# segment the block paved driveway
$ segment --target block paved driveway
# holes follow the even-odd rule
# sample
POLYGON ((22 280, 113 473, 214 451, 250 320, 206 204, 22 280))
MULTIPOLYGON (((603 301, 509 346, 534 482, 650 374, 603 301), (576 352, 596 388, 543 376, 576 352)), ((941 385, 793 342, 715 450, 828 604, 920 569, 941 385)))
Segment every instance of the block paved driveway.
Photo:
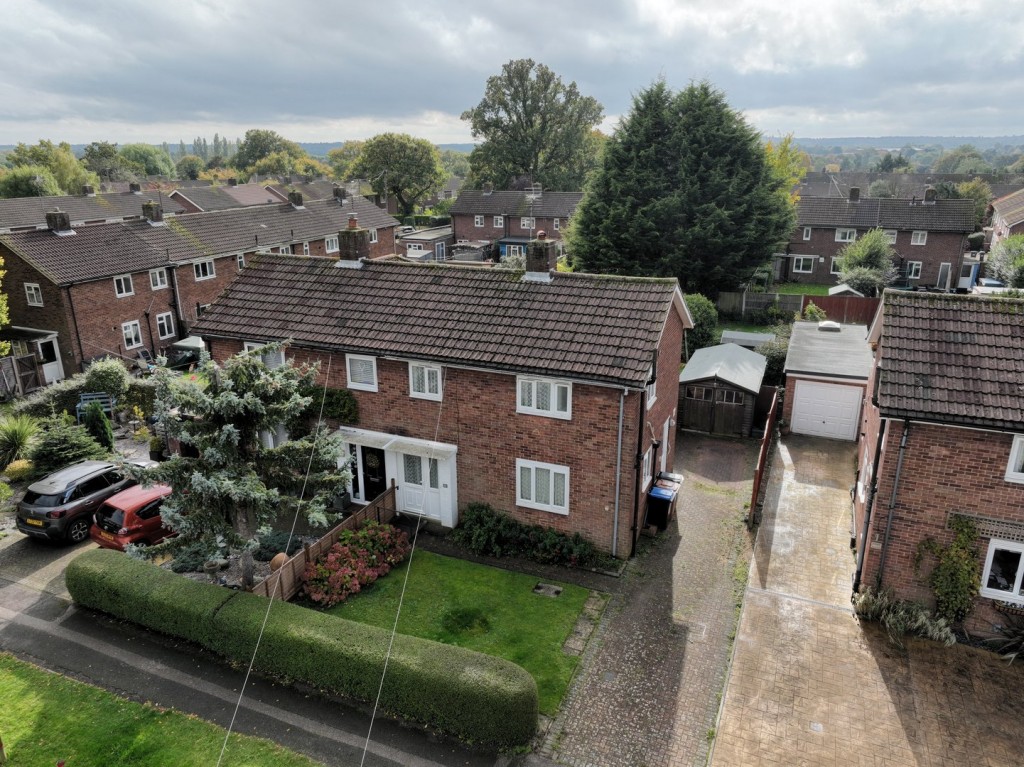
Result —
POLYGON ((850 593, 855 562, 850 551, 850 486, 854 479, 855 450, 851 443, 789 435, 776 453, 761 525, 759 529, 724 704, 711 757, 714 767, 741 767, 745 765, 848 765, 942 767, 957 765, 1007 766, 1024 764, 1024 711, 1020 704, 1024 681, 1024 664, 1009 666, 992 653, 961 645, 950 648, 919 640, 909 640, 906 652, 893 648, 873 624, 859 625, 850 606, 850 593))

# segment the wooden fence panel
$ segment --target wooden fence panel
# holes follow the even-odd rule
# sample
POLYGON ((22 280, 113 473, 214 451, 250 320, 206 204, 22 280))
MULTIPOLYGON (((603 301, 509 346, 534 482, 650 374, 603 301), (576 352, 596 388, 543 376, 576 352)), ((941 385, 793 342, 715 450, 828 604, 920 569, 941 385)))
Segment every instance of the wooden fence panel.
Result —
POLYGON ((758 516, 759 501, 763 484, 767 474, 769 452, 774 439, 774 432, 779 410, 779 398, 777 390, 772 399, 764 432, 762 439, 753 482, 752 492, 747 521, 748 528, 753 528, 758 516))
POLYGON ((845 324, 860 324, 869 325, 873 320, 881 300, 880 298, 870 298, 854 296, 810 296, 804 295, 800 311, 802 312, 808 303, 812 302, 826 313, 828 319, 845 324))
POLYGON ((342 531, 356 528, 368 521, 388 523, 397 515, 396 496, 396 486, 393 481, 391 486, 373 501, 349 516, 314 543, 307 545, 267 578, 252 588, 251 593, 266 597, 271 597, 288 601, 298 593, 302 584, 301 576, 309 563, 314 561, 330 549, 338 540, 342 531))

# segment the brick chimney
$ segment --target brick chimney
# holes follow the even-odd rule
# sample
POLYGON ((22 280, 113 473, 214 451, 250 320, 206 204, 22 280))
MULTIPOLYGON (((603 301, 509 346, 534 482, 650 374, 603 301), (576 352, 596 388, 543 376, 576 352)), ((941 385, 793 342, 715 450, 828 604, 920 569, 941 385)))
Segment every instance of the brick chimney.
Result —
POLYGON ((288 194, 288 199, 294 208, 299 209, 303 209, 303 196, 301 192, 297 191, 290 191, 288 194))
POLYGON ((233 187, 238 185, 238 183, 237 178, 229 178, 227 181, 228 186, 233 187))
POLYGON ((370 252, 369 230, 359 227, 356 214, 349 215, 347 228, 339 232, 339 262, 345 263, 340 265, 360 267, 360 259, 369 258, 370 252))
POLYGON ((854 203, 859 203, 860 199, 860 191, 861 191, 859 187, 851 186, 849 189, 849 202, 854 203))
POLYGON ((548 240, 544 230, 538 230, 536 238, 528 244, 526 258, 526 271, 523 279, 528 281, 551 282, 551 271, 556 267, 557 253, 557 242, 548 240))
POLYGON ((59 235, 75 234, 71 227, 69 213, 56 209, 46 213, 46 218, 47 228, 51 231, 59 235))
POLYGON ((96 193, 95 191, 95 187, 92 185, 85 184, 87 185, 83 185, 83 189, 82 193, 86 196, 94 197, 96 193))
POLYGON ((927 204, 934 205, 937 199, 937 190, 933 187, 927 187, 925 190, 924 200, 923 204, 927 204))
POLYGON ((493 191, 493 184, 490 182, 486 182, 483 186, 483 195, 488 196, 492 195, 493 191))
POLYGON ((141 184, 138 182, 129 182, 129 191, 133 194, 141 194, 141 184))
POLYGON ((143 203, 142 207, 143 217, 153 225, 158 225, 163 224, 163 215, 162 206, 156 201, 151 200, 143 203))
POLYGON ((343 203, 347 196, 347 191, 344 187, 340 186, 334 186, 332 190, 333 198, 340 203, 343 203))

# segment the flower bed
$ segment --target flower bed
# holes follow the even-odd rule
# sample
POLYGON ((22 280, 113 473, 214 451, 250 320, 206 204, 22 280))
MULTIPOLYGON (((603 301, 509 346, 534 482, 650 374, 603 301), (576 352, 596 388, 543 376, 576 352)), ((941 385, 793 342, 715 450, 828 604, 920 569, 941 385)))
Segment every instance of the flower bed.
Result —
POLYGON ((403 561, 411 549, 406 533, 389 525, 369 522, 359 529, 343 531, 339 540, 321 557, 308 565, 302 577, 303 582, 302 595, 317 605, 326 608, 338 604, 388 573, 396 565, 403 561))

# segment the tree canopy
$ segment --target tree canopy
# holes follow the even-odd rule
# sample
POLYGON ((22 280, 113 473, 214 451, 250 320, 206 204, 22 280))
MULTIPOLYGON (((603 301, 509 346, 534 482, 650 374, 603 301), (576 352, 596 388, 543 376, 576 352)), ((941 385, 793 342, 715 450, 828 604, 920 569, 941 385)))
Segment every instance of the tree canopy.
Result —
POLYGON ((341 147, 327 151, 327 160, 334 178, 339 181, 347 181, 353 178, 351 171, 366 142, 355 140, 346 141, 341 147))
POLYGON ((395 195, 402 215, 409 215, 414 212, 417 201, 425 195, 435 191, 444 183, 446 176, 440 164, 439 151, 427 140, 415 138, 407 134, 383 133, 366 141, 358 158, 350 172, 356 177, 367 179, 377 194, 395 195))
POLYGON ((989 267, 997 277, 1003 280, 1007 286, 1015 288, 1024 288, 1024 235, 1018 234, 999 241, 991 250, 988 260, 989 267))
POLYGON ((795 206, 800 198, 798 186, 806 174, 810 164, 809 155, 794 144, 793 134, 790 133, 778 141, 768 141, 765 146, 766 160, 773 173, 781 182, 781 192, 786 195, 790 202, 795 206))
MULTIPOLYGON (((65 142, 56 145, 48 140, 41 140, 35 145, 20 143, 8 153, 5 159, 8 166, 12 168, 24 167, 45 168, 51 175, 58 191, 51 194, 81 194, 86 184, 97 185, 99 180, 96 174, 91 172, 74 154, 69 144, 65 142)), ((48 182, 39 184, 39 188, 49 188, 48 182)))
POLYGON ((619 274, 678 277, 685 293, 699 292, 711 297, 740 284, 786 240, 794 226, 795 214, 786 183, 769 163, 758 133, 728 105, 723 94, 705 81, 674 94, 662 80, 635 95, 632 108, 604 149, 602 163, 588 184, 568 232, 568 246, 576 265, 587 271, 619 274))
POLYGON ((177 160, 176 167, 176 171, 179 178, 195 180, 199 178, 199 174, 205 169, 205 164, 202 158, 196 155, 184 155, 177 160))
POLYGON ((123 145, 119 153, 126 161, 141 167, 145 175, 175 177, 175 166, 169 154, 161 148, 147 144, 136 143, 123 145))
POLYGON ((244 139, 238 145, 237 151, 231 159, 235 168, 245 171, 249 171, 260 161, 275 153, 281 152, 295 159, 299 159, 307 155, 297 143, 287 140, 274 131, 262 129, 251 129, 246 132, 244 139))
POLYGON ((894 282, 897 276, 897 270, 895 264, 896 252, 889 243, 883 230, 875 228, 869 231, 853 242, 845 246, 839 253, 839 281, 868 296, 873 296, 881 293, 884 288, 894 282))
POLYGON ((263 362, 283 353, 279 344, 232 356, 222 366, 206 358, 195 375, 183 379, 161 367, 157 369, 156 432, 195 448, 196 457, 176 456, 146 472, 146 480, 168 483, 173 491, 163 506, 162 519, 179 535, 151 551, 157 552, 196 543, 212 554, 225 547, 251 549, 259 537, 277 517, 299 512, 315 523, 324 523, 327 504, 349 481, 349 471, 338 468, 343 446, 337 436, 328 434, 325 427, 306 436, 281 441, 283 426, 299 423, 311 400, 300 392, 314 383, 317 368, 286 363, 272 368, 263 362))
POLYGON ((21 165, 13 169, 0 173, 0 197, 7 198, 47 196, 61 195, 63 191, 58 184, 52 172, 44 166, 36 165, 21 165))
POLYGON ((105 181, 125 181, 134 180, 145 173, 144 169, 141 165, 131 162, 120 154, 116 143, 102 142, 92 142, 85 147, 82 161, 86 168, 96 174, 105 181))
POLYGON ((580 94, 575 82, 566 84, 549 68, 530 59, 511 60, 503 66, 501 74, 490 77, 487 81, 483 98, 476 106, 463 112, 462 119, 470 123, 473 137, 484 140, 470 155, 471 177, 474 184, 490 182, 499 188, 509 188, 516 179, 523 177, 548 189, 571 191, 581 189, 588 171, 595 165, 597 146, 590 133, 603 119, 603 107, 596 99, 580 94))

